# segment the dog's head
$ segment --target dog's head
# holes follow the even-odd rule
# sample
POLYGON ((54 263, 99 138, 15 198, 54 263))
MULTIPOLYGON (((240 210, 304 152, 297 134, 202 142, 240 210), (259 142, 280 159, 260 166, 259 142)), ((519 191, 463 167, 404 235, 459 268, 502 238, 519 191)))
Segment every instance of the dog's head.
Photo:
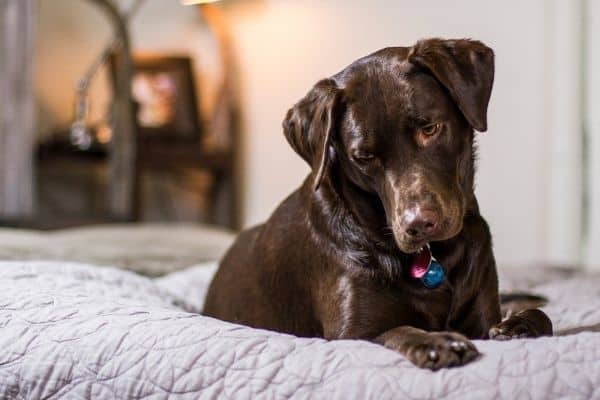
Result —
POLYGON ((340 170, 343 177, 361 190, 378 197, 385 212, 386 223, 391 227, 398 247, 406 253, 415 252, 428 242, 448 239, 461 232, 464 215, 473 197, 473 130, 484 131, 488 128, 486 114, 494 76, 494 56, 492 50, 478 41, 429 39, 418 42, 414 47, 387 48, 359 60, 331 78, 318 82, 309 93, 288 112, 283 124, 285 136, 295 151, 309 163, 313 170, 313 189, 317 190, 334 166, 340 170))

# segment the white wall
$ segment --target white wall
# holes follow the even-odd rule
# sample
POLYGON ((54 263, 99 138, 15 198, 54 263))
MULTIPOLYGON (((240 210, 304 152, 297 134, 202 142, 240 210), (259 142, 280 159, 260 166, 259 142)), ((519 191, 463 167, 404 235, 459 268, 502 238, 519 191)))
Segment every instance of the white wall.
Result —
POLYGON ((357 58, 385 46, 410 45, 420 38, 435 36, 448 37, 470 37, 484 41, 496 51, 496 79, 489 110, 489 132, 479 136, 479 170, 477 192, 482 210, 491 225, 497 258, 501 264, 524 264, 547 260, 547 206, 549 146, 546 134, 550 124, 546 110, 552 94, 552 76, 547 70, 553 44, 548 42, 552 16, 544 0, 491 2, 476 0, 444 1, 356 0, 341 2, 333 0, 265 0, 253 6, 237 6, 230 9, 243 72, 246 133, 244 155, 247 162, 245 168, 246 193, 245 224, 251 225, 266 219, 274 207, 301 182, 309 169, 285 142, 280 126, 285 111, 320 78, 333 74, 357 58))
POLYGON ((546 175, 548 186, 546 193, 548 219, 545 234, 547 241, 545 252, 548 259, 558 264, 582 265, 582 211, 584 183, 583 176, 583 100, 582 92, 583 82, 583 31, 582 26, 583 10, 582 1, 562 0, 552 0, 547 2, 547 42, 549 58, 546 67, 548 83, 551 89, 546 100, 546 114, 545 139, 549 145, 546 175))
POLYGON ((587 147, 589 159, 587 181, 589 189, 588 195, 589 219, 587 219, 587 227, 584 257, 584 264, 589 268, 600 270, 600 3, 596 0, 587 0, 587 24, 586 47, 587 51, 586 64, 587 79, 585 92, 586 96, 586 121, 587 135, 589 142, 587 147))

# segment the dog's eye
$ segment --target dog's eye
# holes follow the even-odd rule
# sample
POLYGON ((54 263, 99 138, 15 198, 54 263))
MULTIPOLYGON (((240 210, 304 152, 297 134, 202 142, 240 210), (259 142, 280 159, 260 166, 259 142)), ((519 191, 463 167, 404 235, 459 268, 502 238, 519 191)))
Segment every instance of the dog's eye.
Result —
POLYGON ((441 131, 442 125, 441 123, 433 123, 420 128, 420 132, 426 137, 432 137, 436 135, 441 131))
POLYGON ((369 153, 361 152, 356 152, 352 154, 352 156, 356 161, 361 162, 368 162, 374 160, 375 156, 369 153))

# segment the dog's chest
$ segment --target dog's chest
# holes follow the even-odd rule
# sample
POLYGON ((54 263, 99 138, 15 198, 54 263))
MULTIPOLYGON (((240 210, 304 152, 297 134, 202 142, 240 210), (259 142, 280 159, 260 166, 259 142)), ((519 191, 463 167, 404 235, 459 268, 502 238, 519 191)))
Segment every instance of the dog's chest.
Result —
POLYGON ((438 287, 434 289, 430 289, 424 286, 419 280, 415 282, 410 282, 395 291, 395 295, 402 299, 398 302, 398 307, 406 307, 409 311, 404 317, 412 321, 409 325, 428 330, 444 330, 448 328, 453 308, 454 298, 454 291, 448 282, 444 282, 438 287))
POLYGON ((407 279, 393 284, 377 282, 373 280, 347 276, 341 276, 338 281, 338 299, 339 311, 345 324, 344 329, 351 332, 381 332, 399 326, 408 325, 426 330, 442 330, 447 329, 452 310, 453 298, 453 291, 450 283, 445 282, 435 289, 427 289, 420 281, 407 279))

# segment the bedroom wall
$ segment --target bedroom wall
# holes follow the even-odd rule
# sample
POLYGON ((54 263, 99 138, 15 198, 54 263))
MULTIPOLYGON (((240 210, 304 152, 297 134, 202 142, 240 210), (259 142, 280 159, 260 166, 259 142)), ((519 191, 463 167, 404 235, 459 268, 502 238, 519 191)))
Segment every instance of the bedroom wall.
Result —
MULTIPOLYGON (((566 0, 544 0, 489 2, 474 0, 443 1, 437 0, 349 0, 342 3, 335 0, 228 0, 222 4, 233 26, 241 75, 243 111, 243 219, 245 227, 263 221, 283 198, 298 186, 309 169, 287 144, 281 132, 281 121, 287 109, 305 94, 314 82, 339 70, 357 58, 385 46, 408 45, 420 38, 433 36, 477 38, 492 46, 496 53, 496 82, 489 109, 489 132, 479 135, 479 170, 477 192, 482 210, 491 225, 499 264, 526 264, 540 262, 565 263, 578 259, 569 246, 580 239, 578 224, 568 224, 568 216, 562 215, 563 224, 550 223, 561 207, 578 206, 569 196, 561 197, 561 186, 552 185, 551 171, 560 157, 550 137, 564 137, 573 133, 553 130, 556 122, 565 120, 553 99, 563 95, 563 104, 572 104, 578 101, 572 92, 560 93, 560 85, 554 84, 557 74, 568 72, 573 66, 551 67, 558 59, 556 24, 561 15, 556 9, 579 3, 566 0), (549 202, 548 198, 558 192, 561 201, 549 202)), ((39 95, 43 129, 69 120, 73 104, 71 86, 110 35, 100 14, 84 2, 69 0, 41 1, 38 51, 40 80, 36 84, 39 95)), ((215 76, 214 44, 192 7, 179 7, 175 1, 149 0, 131 26, 135 48, 150 51, 170 50, 193 53, 201 78, 197 84, 202 94, 202 110, 209 115, 215 76)), ((97 84, 96 116, 107 99, 100 79, 97 84)), ((562 179, 571 179, 575 171, 568 169, 562 179)))
POLYGON ((588 0, 586 14, 586 28, 587 32, 585 45, 587 50, 585 61, 585 73, 587 84, 585 90, 585 116, 587 143, 587 171, 586 180, 588 184, 587 200, 589 215, 585 223, 585 241, 584 264, 588 267, 600 271, 600 259, 598 255, 598 249, 600 242, 600 109, 600 1, 588 0))

